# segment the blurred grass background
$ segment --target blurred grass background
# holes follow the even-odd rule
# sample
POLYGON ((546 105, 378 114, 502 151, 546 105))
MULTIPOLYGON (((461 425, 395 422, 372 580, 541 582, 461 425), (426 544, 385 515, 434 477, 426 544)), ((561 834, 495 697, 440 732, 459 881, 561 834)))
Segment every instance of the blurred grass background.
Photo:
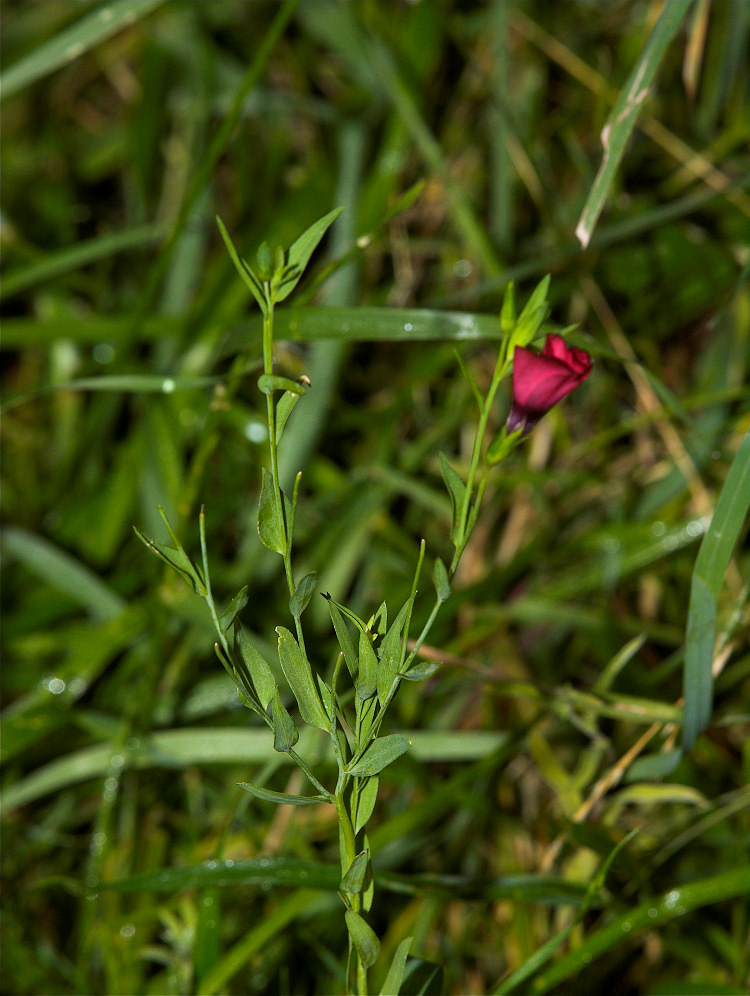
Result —
MULTIPOLYGON (((290 313, 279 366, 314 383, 284 436, 283 474, 305 469, 296 567, 321 572, 321 587, 368 615, 385 595, 394 611, 409 588, 419 540, 446 557, 449 507, 439 474, 438 449, 468 461, 475 405, 456 363, 456 347, 482 384, 493 368, 492 328, 509 278, 522 301, 549 271, 555 323, 581 323, 572 340, 595 356, 595 372, 494 475, 457 587, 430 639, 444 666, 426 685, 403 685, 390 726, 414 732, 414 750, 384 773, 372 842, 380 878, 372 919, 389 953, 411 932, 416 953, 444 965, 446 993, 488 993, 551 938, 569 930, 553 961, 518 986, 520 992, 741 993, 748 987, 749 673, 746 528, 719 598, 715 701, 710 727, 669 777, 651 781, 631 765, 678 745, 686 614, 697 548, 748 422, 750 185, 749 4, 696 0, 667 51, 587 250, 573 235, 601 159, 600 131, 662 8, 657 2, 382 3, 84 2, 2 3, 3 504, 3 993, 325 993, 340 991, 345 932, 330 866, 336 859, 336 821, 324 807, 275 808, 241 793, 239 779, 298 792, 297 778, 249 721, 215 658, 203 604, 138 543, 131 525, 163 538, 155 506, 164 505, 188 549, 197 549, 197 510, 205 502, 214 590, 227 599, 244 583, 252 593, 242 619, 268 648, 288 611, 277 561, 258 544, 254 510, 264 458, 259 327, 216 231, 217 213, 247 256, 264 239, 285 244, 335 204, 348 207, 314 263, 334 276, 302 285, 299 304, 356 310, 290 313), (587 885, 616 843, 635 827, 584 917, 576 918, 587 885), (405 311, 380 309, 432 309, 416 329, 405 311)), ((335 645, 323 602, 310 615, 320 668, 329 667, 335 645)))

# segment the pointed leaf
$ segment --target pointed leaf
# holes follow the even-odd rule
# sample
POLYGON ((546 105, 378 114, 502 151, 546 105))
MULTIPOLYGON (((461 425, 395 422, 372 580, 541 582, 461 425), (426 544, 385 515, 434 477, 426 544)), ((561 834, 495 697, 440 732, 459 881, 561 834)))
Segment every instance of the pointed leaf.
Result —
POLYGON ((408 937, 399 943, 394 954, 389 970, 380 992, 380 996, 396 996, 399 994, 404 977, 406 962, 413 939, 412 937, 408 937))
POLYGON ((423 681, 435 674, 442 665, 442 661, 419 661, 410 668, 407 672, 401 675, 406 679, 412 681, 423 681))
POLYGON ((299 734, 288 712, 280 699, 278 687, 274 691, 272 702, 272 715, 274 735, 274 749, 279 752, 287 752, 292 749, 299 739, 299 734))
POLYGON ((402 996, 440 996, 443 992, 443 971, 442 966, 419 958, 412 957, 408 962, 405 972, 400 992, 402 996))
POLYGON ((192 588, 195 594, 205 596, 206 590, 202 576, 198 568, 190 559, 181 546, 174 548, 156 542, 134 527, 135 533, 148 548, 178 573, 192 588))
POLYGON ((514 282, 510 281, 507 285, 504 294, 500 319, 501 328, 503 335, 507 336, 513 329, 516 323, 515 310, 515 289, 514 282))
POLYGON ((359 639, 359 672, 356 687, 357 694, 361 700, 367 700, 375 694, 377 686, 378 660, 369 634, 365 632, 360 632, 359 639))
POLYGON ((258 533, 263 544, 268 548, 283 555, 286 549, 286 530, 284 521, 277 504, 272 475, 263 467, 262 474, 262 482, 258 515, 258 533))
POLYGON ((451 592, 450 582, 448 576, 447 570, 441 558, 438 557, 434 563, 432 575, 433 581, 438 599, 441 602, 445 601, 450 598, 451 592))
POLYGON ((369 851, 365 850, 356 856, 341 881, 341 890, 346 893, 361 893, 369 860, 369 851))
POLYGON ((231 601, 219 618, 220 627, 222 632, 226 633, 238 614, 248 602, 248 589, 245 585, 231 601))
POLYGON ((352 910, 346 910, 345 917, 348 931, 357 950, 362 965, 366 968, 371 967, 377 959, 380 949, 380 942, 372 929, 360 915, 352 910))
POLYGON ((317 586, 317 574, 313 572, 304 576, 296 586, 294 593, 290 600, 289 606, 292 616, 297 617, 301 616, 308 604, 317 586))
POLYGON ((348 769, 348 774, 359 777, 376 775, 405 752, 408 748, 410 743, 407 737, 402 734, 392 734, 385 737, 377 738, 366 751, 361 760, 348 769))
POLYGON ((276 440, 277 446, 281 439, 284 429, 289 417, 294 409, 301 396, 300 392, 293 392, 287 389, 280 399, 276 407, 276 440))
POLYGON ((250 783, 240 782, 239 786, 253 796, 264 801, 272 802, 278 804, 286 804, 298 806, 309 805, 329 801, 326 797, 321 795, 309 796, 301 796, 270 790, 250 783))
POLYGON ((359 791, 355 824, 355 834, 358 834, 368 822, 374 810, 379 786, 379 780, 377 776, 373 776, 365 780, 359 791))
POLYGON ((319 674, 316 674, 316 677, 322 702, 329 719, 332 722, 335 716, 335 705, 332 690, 319 674))
POLYGON ((380 659, 377 676, 377 692, 379 700, 383 703, 396 677, 403 662, 402 651, 402 633, 409 606, 408 601, 402 608, 383 639, 378 652, 380 659))
POLYGON ((266 314, 267 308, 262 285, 248 264, 240 258, 228 233, 221 219, 217 217, 217 223, 224 242, 234 265, 241 278, 253 295, 263 314, 266 314))
POLYGON ((461 541, 462 524, 460 520, 466 488, 464 483, 458 474, 450 464, 444 454, 440 452, 440 460, 443 477, 451 500, 452 520, 450 536, 455 546, 461 541))
POLYGON ((276 627, 278 638, 278 650, 281 666, 297 702, 303 719, 309 725, 325 730, 330 729, 330 723, 322 704, 313 679, 311 666, 291 633, 283 627, 276 627))
POLYGON ((358 669, 358 659, 348 630, 342 614, 342 607, 327 593, 323 595, 328 603, 329 609, 337 639, 352 679, 356 680, 358 669))
POLYGON ((332 223, 342 212, 344 208, 340 207, 331 211, 308 228, 291 246, 288 253, 288 266, 298 268, 295 277, 276 292, 276 302, 283 301, 292 291, 299 281, 314 251, 332 223))
POLYGON ((251 641, 247 632, 240 623, 235 623, 234 632, 235 648, 249 673, 256 692, 263 709, 267 708, 277 690, 277 684, 270 667, 251 641))

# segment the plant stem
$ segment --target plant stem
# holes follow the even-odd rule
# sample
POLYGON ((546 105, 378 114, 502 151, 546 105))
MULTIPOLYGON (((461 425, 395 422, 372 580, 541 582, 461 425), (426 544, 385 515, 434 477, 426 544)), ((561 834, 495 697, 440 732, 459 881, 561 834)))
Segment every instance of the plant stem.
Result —
MULTIPOLYGON (((287 584, 290 596, 294 594, 295 587, 291 559, 292 539, 290 525, 285 514, 284 501, 280 485, 276 433, 276 406, 274 393, 270 392, 266 395, 267 403, 267 425, 274 498, 279 519, 284 525, 285 538, 283 556, 287 584)), ((274 304, 269 285, 266 283, 267 307, 263 317, 263 364, 264 374, 271 375, 273 371, 273 338, 274 304)), ((300 617, 295 615, 294 620, 298 643, 304 655, 306 652, 300 617)))

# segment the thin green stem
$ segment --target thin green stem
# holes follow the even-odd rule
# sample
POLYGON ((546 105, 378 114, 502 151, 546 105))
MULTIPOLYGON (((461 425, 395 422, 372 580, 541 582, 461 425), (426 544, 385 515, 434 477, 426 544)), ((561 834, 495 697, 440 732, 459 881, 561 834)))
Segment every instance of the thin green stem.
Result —
POLYGON ((486 470, 480 486, 479 493, 472 509, 471 517, 469 512, 486 429, 497 391, 501 382, 507 371, 508 364, 507 353, 508 341, 507 336, 502 343, 492 380, 486 397, 481 408, 473 445, 470 466, 460 514, 461 530, 459 542, 457 543, 449 571, 450 577, 454 575, 477 516, 486 485, 486 470))

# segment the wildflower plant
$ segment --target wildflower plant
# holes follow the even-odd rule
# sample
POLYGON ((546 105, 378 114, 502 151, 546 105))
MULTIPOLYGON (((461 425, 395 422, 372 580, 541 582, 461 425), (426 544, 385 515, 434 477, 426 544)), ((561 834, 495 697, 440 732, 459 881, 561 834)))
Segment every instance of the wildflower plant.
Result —
MULTIPOLYGON (((368 825, 375 809, 381 772, 410 747, 406 735, 386 732, 385 717, 402 681, 423 681, 435 673, 441 663, 419 660, 420 651, 444 602, 451 597, 451 583, 477 520, 490 472, 515 448, 543 414, 578 386, 589 374, 592 362, 585 351, 568 347, 561 335, 549 335, 540 355, 530 350, 548 315, 548 276, 537 286, 520 315, 516 315, 513 284, 508 286, 500 315, 501 341, 491 381, 485 394, 459 358, 477 403, 478 417, 466 480, 441 451, 441 471, 451 502, 450 540, 454 551, 448 566, 439 556, 432 559, 433 606, 420 632, 412 637, 413 611, 427 556, 422 540, 408 598, 395 608, 384 600, 364 619, 326 592, 319 592, 326 600, 340 653, 326 678, 308 652, 302 618, 318 588, 317 574, 295 575, 292 555, 301 471, 289 496, 280 487, 278 453, 288 419, 311 385, 305 376, 295 381, 274 370, 274 312, 296 287, 316 247, 342 209, 336 209, 318 220, 286 250, 260 245, 254 267, 240 257, 220 220, 219 227, 234 265, 262 312, 263 371, 257 385, 266 398, 269 466, 262 471, 257 527, 261 543, 282 558, 289 596, 290 625, 276 625, 278 661, 289 689, 280 689, 271 666, 251 640, 239 617, 249 597, 245 586, 220 610, 212 592, 203 511, 199 520, 201 563, 191 561, 161 509, 173 546, 157 542, 136 531, 149 548, 178 572, 209 607, 217 636, 215 652, 234 683, 241 702, 268 727, 276 751, 286 753, 305 775, 312 793, 301 795, 278 792, 244 781, 242 789, 264 801, 298 806, 324 803, 335 808, 339 830, 341 878, 339 887, 349 938, 347 985, 350 993, 368 993, 368 972, 378 958, 381 943, 366 919, 375 898, 368 825), (323 732, 330 740, 337 771, 335 784, 328 783, 297 750, 299 722, 323 732), (513 402, 507 423, 488 444, 487 437, 499 387, 513 369, 513 402), (290 692, 299 717, 289 710, 290 692)), ((399 993, 412 938, 405 938, 397 948, 383 986, 383 993, 399 993)))

